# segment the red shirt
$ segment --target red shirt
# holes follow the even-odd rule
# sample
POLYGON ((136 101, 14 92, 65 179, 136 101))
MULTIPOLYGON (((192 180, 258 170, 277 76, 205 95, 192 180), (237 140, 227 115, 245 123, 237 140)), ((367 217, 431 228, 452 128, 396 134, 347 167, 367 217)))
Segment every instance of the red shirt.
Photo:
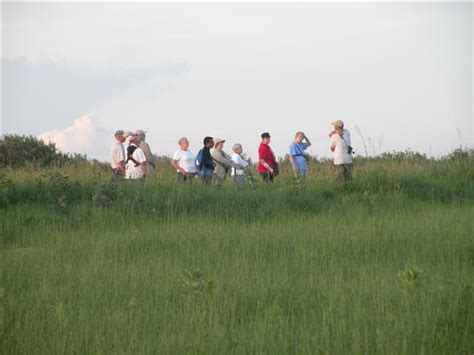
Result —
POLYGON ((275 163, 276 161, 275 156, 272 150, 268 144, 265 144, 261 143, 259 147, 258 154, 259 152, 259 160, 258 168, 259 172, 263 174, 268 172, 268 171, 263 165, 260 161, 261 160, 263 159, 272 169, 275 169, 275 163))

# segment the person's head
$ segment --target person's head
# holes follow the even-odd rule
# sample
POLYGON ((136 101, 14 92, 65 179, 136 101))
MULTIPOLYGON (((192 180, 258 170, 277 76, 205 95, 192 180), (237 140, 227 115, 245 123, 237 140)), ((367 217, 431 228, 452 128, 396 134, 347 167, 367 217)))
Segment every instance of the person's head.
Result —
POLYGON ((241 154, 243 151, 242 145, 238 143, 237 143, 235 144, 234 144, 232 148, 235 153, 237 154, 241 154))
POLYGON ((207 136, 207 137, 204 138, 203 142, 204 146, 208 147, 206 148, 210 148, 214 147, 214 142, 212 137, 207 136))
POLYGON ((297 143, 301 143, 303 141, 304 137, 304 133, 300 131, 295 134, 295 142, 297 143))
POLYGON ((261 134, 262 142, 264 144, 269 144, 271 140, 271 137, 269 133, 267 132, 265 132, 261 134))
POLYGON ((334 127, 335 131, 339 132, 343 130, 344 128, 344 122, 340 120, 336 120, 338 121, 332 122, 332 124, 334 127))
POLYGON ((141 140, 140 136, 139 136, 135 134, 134 134, 130 136, 129 140, 130 144, 134 144, 136 145, 140 144, 141 140))
POLYGON ((121 143, 123 143, 125 141, 124 132, 123 130, 117 130, 115 133, 115 139, 121 143))
POLYGON ((180 149, 185 151, 188 150, 189 146, 189 142, 187 138, 185 137, 183 137, 179 139, 178 143, 180 147, 180 149))
POLYGON ((215 150, 216 149, 218 149, 219 150, 223 148, 225 141, 226 140, 219 138, 218 138, 214 139, 215 150))
POLYGON ((139 139, 139 140, 144 142, 146 137, 146 131, 140 130, 135 131, 134 133, 139 139))

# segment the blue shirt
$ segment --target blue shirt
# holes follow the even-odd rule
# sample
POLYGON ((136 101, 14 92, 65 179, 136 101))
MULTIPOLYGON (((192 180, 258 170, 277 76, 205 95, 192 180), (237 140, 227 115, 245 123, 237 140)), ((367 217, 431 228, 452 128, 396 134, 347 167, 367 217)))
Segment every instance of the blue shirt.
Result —
POLYGON ((290 155, 292 155, 294 162, 296 166, 299 171, 306 171, 307 169, 307 164, 305 156, 305 152, 308 147, 308 143, 299 143, 293 142, 290 146, 290 155))

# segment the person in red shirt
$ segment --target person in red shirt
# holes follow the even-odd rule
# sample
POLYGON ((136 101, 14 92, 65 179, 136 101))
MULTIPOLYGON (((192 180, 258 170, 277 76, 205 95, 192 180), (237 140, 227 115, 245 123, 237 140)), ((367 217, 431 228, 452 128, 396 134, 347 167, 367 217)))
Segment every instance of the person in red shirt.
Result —
POLYGON ((269 133, 267 131, 261 135, 262 140, 258 150, 259 156, 259 161, 258 168, 259 172, 262 177, 263 181, 268 182, 273 182, 274 179, 278 172, 278 165, 276 161, 276 158, 274 153, 269 145, 271 138, 269 133))

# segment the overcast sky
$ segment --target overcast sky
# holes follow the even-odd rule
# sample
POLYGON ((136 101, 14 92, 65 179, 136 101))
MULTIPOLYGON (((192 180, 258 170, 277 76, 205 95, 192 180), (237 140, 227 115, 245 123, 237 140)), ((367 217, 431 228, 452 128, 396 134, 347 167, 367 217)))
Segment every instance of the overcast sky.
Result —
POLYGON ((120 3, 90 4, 32 3, 2 3, 2 129, 3 133, 31 134, 52 139, 63 150, 106 159, 115 129, 148 131, 147 138, 155 154, 168 155, 176 151, 178 137, 189 136, 194 153, 198 150, 205 135, 227 138, 229 152, 232 143, 240 142, 250 156, 255 157, 261 132, 268 131, 272 134, 274 151, 280 156, 286 154, 296 131, 303 130, 313 140, 312 155, 328 156, 328 134, 331 121, 342 119, 351 131, 356 152, 363 154, 365 149, 355 127, 359 127, 369 144, 370 152, 411 149, 434 155, 446 154, 461 145, 473 146, 473 4, 467 3, 438 3, 284 4, 134 4, 120 3))

